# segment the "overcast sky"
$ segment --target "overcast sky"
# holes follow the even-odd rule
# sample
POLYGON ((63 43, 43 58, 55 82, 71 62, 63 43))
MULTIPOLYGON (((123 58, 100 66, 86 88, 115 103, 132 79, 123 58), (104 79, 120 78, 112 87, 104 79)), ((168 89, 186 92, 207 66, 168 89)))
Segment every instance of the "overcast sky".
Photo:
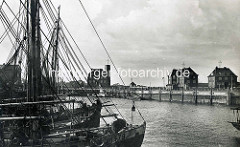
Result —
MULTIPOLYGON (((240 0, 82 0, 85 6, 108 50, 117 67, 124 69, 136 69, 138 70, 157 69, 155 68, 172 70, 172 68, 181 68, 185 63, 185 67, 192 67, 195 72, 199 74, 199 82, 207 82, 207 77, 218 64, 221 59, 222 65, 231 68, 234 73, 240 77, 240 0)), ((61 16, 68 27, 93 68, 102 68, 107 61, 107 57, 99 41, 79 4, 78 0, 52 0, 56 6, 61 5, 61 16)), ((133 81, 139 84, 159 86, 163 84, 162 78, 148 78, 133 78, 133 81)), ((112 83, 120 82, 119 78, 113 74, 112 83)), ((123 80, 128 84, 132 79, 128 77, 123 80)))

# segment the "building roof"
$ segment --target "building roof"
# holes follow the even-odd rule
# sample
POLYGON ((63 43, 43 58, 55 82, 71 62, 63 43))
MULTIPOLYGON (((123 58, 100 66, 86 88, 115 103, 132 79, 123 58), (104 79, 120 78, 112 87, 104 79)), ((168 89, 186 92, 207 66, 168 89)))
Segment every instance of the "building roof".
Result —
POLYGON ((191 73, 198 75, 191 67, 185 68, 185 67, 181 69, 174 69, 173 68, 171 75, 172 77, 172 75, 176 75, 176 72, 179 70, 181 70, 183 72, 187 70, 191 73))
POLYGON ((137 86, 136 85, 136 83, 135 82, 131 82, 129 85, 133 87, 137 86))
POLYGON ((186 70, 191 71, 189 72, 197 75, 198 75, 191 67, 187 67, 189 68, 185 68, 181 69, 184 71, 186 70))
POLYGON ((237 78, 237 75, 230 70, 232 69, 225 67, 221 68, 217 67, 213 70, 214 71, 210 73, 208 77, 212 76, 216 76, 216 74, 223 72, 228 72, 232 75, 236 76, 237 78))

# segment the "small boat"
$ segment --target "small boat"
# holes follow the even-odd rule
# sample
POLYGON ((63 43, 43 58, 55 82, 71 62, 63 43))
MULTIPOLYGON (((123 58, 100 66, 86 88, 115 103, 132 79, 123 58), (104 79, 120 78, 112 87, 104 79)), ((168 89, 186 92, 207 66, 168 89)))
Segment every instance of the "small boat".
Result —
POLYGON ((98 147, 98 146, 117 147, 141 147, 144 138, 146 126, 146 122, 140 125, 128 125, 125 120, 121 119, 117 119, 117 120, 113 122, 112 126, 112 130, 111 130, 105 134, 100 137, 93 138, 91 141, 90 147, 91 146, 98 147))

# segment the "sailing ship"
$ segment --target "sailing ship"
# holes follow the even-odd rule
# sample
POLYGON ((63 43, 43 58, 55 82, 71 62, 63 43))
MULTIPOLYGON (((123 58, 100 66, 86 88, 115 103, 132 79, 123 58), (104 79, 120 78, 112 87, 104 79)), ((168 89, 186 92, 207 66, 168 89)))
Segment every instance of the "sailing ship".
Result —
POLYGON ((19 66, 23 69, 22 73, 23 83, 20 93, 26 93, 21 97, 14 97, 18 91, 19 87, 10 86, 6 84, 8 90, 8 94, 1 97, 0 108, 0 146, 19 146, 23 147, 38 146, 65 147, 65 146, 76 147, 95 146, 124 147, 133 146, 140 147, 143 141, 146 125, 145 121, 140 125, 136 125, 128 124, 124 118, 115 114, 101 115, 101 109, 105 108, 110 114, 109 107, 116 106, 115 104, 104 104, 109 102, 104 102, 96 95, 94 98, 86 97, 88 101, 91 105, 90 106, 74 97, 67 99, 61 94, 58 86, 60 78, 58 72, 62 69, 65 78, 69 80, 78 81, 76 77, 80 78, 79 73, 85 78, 87 74, 86 71, 72 47, 63 29, 67 31, 74 42, 74 40, 60 17, 60 8, 57 10, 50 0, 27 0, 24 2, 20 0, 20 4, 18 12, 14 13, 8 2, 3 1, 0 7, 1 20, 6 30, 4 34, 4 39, 8 34, 10 39, 14 37, 13 47, 13 51, 5 67, 10 65, 19 66), (4 9, 4 7, 9 10, 13 17, 11 22, 4 9), (113 117, 114 121, 110 124, 104 119, 107 117, 113 117), (100 117, 106 125, 100 127, 100 117), (43 19, 45 23, 45 30, 41 28, 43 19), (81 104, 82 107, 76 108, 75 104, 81 104))

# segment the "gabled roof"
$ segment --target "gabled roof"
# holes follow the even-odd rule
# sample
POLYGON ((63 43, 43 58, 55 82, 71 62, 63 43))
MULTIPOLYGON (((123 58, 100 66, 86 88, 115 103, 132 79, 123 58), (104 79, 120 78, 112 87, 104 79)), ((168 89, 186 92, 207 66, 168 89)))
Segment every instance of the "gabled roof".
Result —
POLYGON ((210 73, 208 77, 213 76, 215 76, 217 73, 222 72, 226 72, 226 71, 231 73, 231 75, 233 75, 237 77, 238 77, 236 74, 231 71, 231 69, 226 67, 220 68, 216 66, 217 67, 213 70, 214 71, 210 73))
POLYGON ((193 73, 197 75, 199 75, 190 67, 186 68, 181 69, 184 71, 187 70, 191 72, 189 73, 193 73))
MULTIPOLYGON (((187 70, 191 73, 198 75, 191 67, 187 67, 189 68, 184 68, 180 69, 182 71, 183 73, 186 69, 187 70)), ((179 69, 174 69, 173 68, 171 75, 169 76, 176 75, 176 73, 179 69)))
POLYGON ((135 82, 131 82, 130 85, 131 86, 136 86, 136 83, 135 82))

